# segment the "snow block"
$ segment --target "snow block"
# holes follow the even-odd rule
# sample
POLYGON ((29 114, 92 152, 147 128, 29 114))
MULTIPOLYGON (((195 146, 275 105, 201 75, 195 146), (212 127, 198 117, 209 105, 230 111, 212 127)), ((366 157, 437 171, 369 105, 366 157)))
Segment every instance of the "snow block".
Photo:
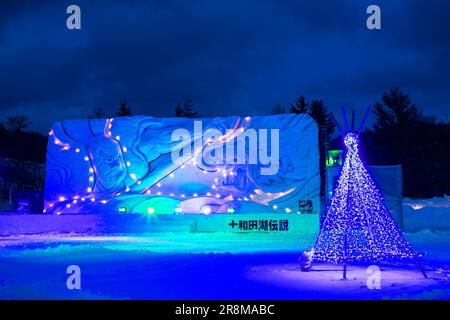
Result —
POLYGON ((307 115, 286 114, 273 116, 210 118, 189 119, 185 118, 158 118, 139 116, 110 119, 96 119, 70 120, 56 123, 50 132, 47 154, 44 213, 53 214, 114 214, 119 215, 133 213, 146 214, 207 214, 290 213, 294 215, 305 207, 311 208, 312 214, 320 211, 320 190, 318 132, 316 123, 307 115))
POLYGON ((35 214, 29 215, 1 214, 0 219, 0 236, 12 236, 61 234, 100 235, 161 233, 201 233, 205 232, 264 233, 287 235, 294 232, 299 235, 316 235, 319 230, 319 220, 317 215, 275 214, 216 215, 210 215, 206 216, 202 214, 182 215, 156 215, 152 216, 137 214, 118 215, 114 214, 73 214, 55 215, 47 214, 39 215, 35 214))

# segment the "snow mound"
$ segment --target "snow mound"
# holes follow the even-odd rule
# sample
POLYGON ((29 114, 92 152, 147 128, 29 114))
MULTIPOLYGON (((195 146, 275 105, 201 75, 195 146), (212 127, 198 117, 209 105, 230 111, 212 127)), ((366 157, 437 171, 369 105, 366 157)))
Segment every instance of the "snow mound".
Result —
POLYGON ((429 199, 416 199, 404 198, 403 203, 404 221, 405 231, 417 231, 425 229, 440 230, 450 230, 450 196, 446 196, 441 198, 437 197, 429 199))

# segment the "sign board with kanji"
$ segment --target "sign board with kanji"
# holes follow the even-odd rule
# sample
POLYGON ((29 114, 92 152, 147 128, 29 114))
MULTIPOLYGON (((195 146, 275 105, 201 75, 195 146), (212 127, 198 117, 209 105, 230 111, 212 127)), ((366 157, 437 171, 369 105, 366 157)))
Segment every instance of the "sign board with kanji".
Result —
POLYGON ((272 218, 268 218, 250 219, 244 217, 246 216, 241 216, 237 215, 236 217, 230 217, 226 220, 227 226, 227 231, 236 232, 289 232, 289 218, 285 217, 277 219, 272 218))
POLYGON ((219 232, 242 233, 261 233, 279 235, 294 233, 299 234, 315 234, 319 232, 319 214, 307 214, 287 213, 271 214, 263 213, 259 214, 256 213, 252 214, 234 214, 200 215, 195 215, 195 226, 191 232, 219 232))

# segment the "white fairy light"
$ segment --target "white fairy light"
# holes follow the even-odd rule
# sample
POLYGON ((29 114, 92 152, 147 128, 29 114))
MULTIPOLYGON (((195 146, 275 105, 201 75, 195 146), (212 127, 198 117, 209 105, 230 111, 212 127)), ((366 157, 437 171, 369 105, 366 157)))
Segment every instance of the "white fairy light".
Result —
POLYGON ((210 214, 211 212, 211 208, 208 206, 204 206, 203 208, 202 206, 201 212, 206 215, 210 214))
POLYGON ((344 137, 344 144, 347 150, 331 203, 328 208, 323 224, 314 248, 314 260, 330 262, 369 261, 375 262, 389 260, 397 261, 404 258, 417 258, 417 254, 401 232, 384 203, 381 193, 360 158, 358 149, 359 137, 356 132, 349 132, 344 137))

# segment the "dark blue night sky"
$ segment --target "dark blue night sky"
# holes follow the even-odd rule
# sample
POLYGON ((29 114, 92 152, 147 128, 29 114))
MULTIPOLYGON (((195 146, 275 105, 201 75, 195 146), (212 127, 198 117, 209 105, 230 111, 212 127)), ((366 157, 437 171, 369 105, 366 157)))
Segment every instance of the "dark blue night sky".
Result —
POLYGON ((379 99, 381 93, 393 86, 399 86, 410 93, 414 102, 427 114, 448 120, 450 92, 450 1, 363 1, 298 1, 233 0, 137 1, 78 1, 0 1, 0 120, 9 115, 24 114, 30 117, 35 130, 46 131, 56 120, 85 117, 93 106, 100 106, 111 113, 117 109, 120 101, 127 101, 136 113, 157 116, 171 116, 176 103, 190 96, 203 116, 242 114, 267 114, 275 103, 287 106, 299 95, 305 95, 307 99, 323 99, 331 112, 343 105, 361 110, 379 99), (366 9, 369 4, 378 4, 382 11, 382 31, 370 31, 365 27, 366 9), (82 30, 70 32, 66 27, 66 9, 69 4, 79 4, 82 12, 82 30))

